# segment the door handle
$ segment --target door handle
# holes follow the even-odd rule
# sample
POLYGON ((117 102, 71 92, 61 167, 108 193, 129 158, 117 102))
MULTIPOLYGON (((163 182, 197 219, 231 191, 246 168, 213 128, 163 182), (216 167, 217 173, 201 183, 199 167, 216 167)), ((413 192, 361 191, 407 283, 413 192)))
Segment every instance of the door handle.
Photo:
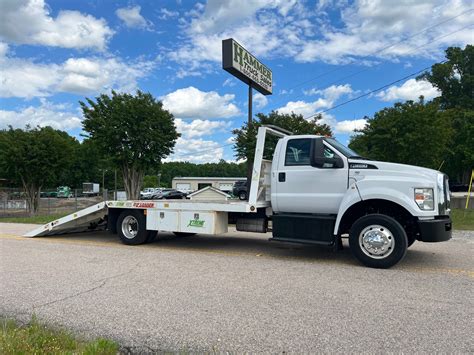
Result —
POLYGON ((285 182, 286 180, 286 173, 284 172, 280 172, 278 175, 278 181, 281 182, 285 182))

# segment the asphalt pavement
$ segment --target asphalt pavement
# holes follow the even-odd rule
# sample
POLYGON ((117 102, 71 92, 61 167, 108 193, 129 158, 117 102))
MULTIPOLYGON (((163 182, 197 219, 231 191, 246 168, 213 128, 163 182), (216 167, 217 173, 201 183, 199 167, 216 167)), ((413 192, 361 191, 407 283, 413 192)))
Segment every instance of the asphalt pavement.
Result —
POLYGON ((122 245, 116 236, 103 232, 23 239, 20 235, 33 227, 29 225, 0 224, 0 314, 26 322, 35 314, 47 323, 63 326, 82 336, 111 338, 133 352, 171 351, 192 352, 310 353, 321 352, 341 353, 354 352, 431 352, 474 353, 473 330, 474 232, 456 232, 450 242, 430 244, 415 242, 402 262, 389 270, 370 269, 358 264, 347 248, 337 253, 328 248, 267 242, 269 235, 231 232, 222 236, 201 236, 178 238, 164 233, 155 243, 135 247, 122 245))

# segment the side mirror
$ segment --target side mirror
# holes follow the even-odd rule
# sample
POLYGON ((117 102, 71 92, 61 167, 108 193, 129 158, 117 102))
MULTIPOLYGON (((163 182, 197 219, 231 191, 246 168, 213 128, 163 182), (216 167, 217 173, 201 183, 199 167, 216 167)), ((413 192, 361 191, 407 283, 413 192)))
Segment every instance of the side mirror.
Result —
POLYGON ((312 167, 321 168, 333 168, 338 169, 344 167, 344 163, 342 159, 338 155, 334 155, 334 157, 325 157, 325 147, 322 138, 316 138, 312 140, 311 149, 310 159, 310 163, 312 167))

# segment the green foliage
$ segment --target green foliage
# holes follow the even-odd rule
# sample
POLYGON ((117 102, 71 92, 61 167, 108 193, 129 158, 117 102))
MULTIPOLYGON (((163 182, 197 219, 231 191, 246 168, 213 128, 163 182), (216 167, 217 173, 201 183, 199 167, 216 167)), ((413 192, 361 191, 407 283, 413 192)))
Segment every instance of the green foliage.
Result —
POLYGON ((51 222, 55 220, 63 217, 70 213, 64 213, 60 214, 42 215, 38 215, 27 217, 1 217, 0 219, 0 223, 16 223, 39 224, 45 224, 51 222))
POLYGON ((53 329, 42 324, 33 316, 31 322, 25 326, 19 326, 15 321, 8 319, 0 319, 0 354, 62 354, 66 353, 85 354, 116 354, 120 348, 116 343, 109 340, 99 338, 93 341, 86 341, 78 340, 68 332, 62 329, 53 329))
POLYGON ((423 166, 441 170, 447 173, 452 181, 457 181, 467 183, 474 163, 474 46, 468 44, 464 50, 452 46, 446 50, 447 61, 443 63, 433 64, 431 72, 422 74, 418 79, 428 80, 441 91, 441 96, 426 104, 423 100, 415 103, 411 101, 403 103, 396 103, 394 107, 386 108, 376 113, 373 118, 368 119, 368 125, 355 136, 351 138, 350 147, 362 155, 375 159, 423 166))
POLYGON ((151 94, 138 91, 135 96, 126 93, 120 94, 113 91, 111 96, 103 94, 94 100, 86 99, 87 103, 80 102, 84 116, 83 127, 91 141, 95 143, 102 155, 108 157, 115 166, 121 169, 125 188, 130 199, 138 198, 138 196, 145 171, 160 165, 162 159, 171 153, 179 134, 176 130, 173 115, 163 108, 162 103, 155 100, 151 94))
POLYGON ((73 158, 74 146, 79 143, 65 132, 55 130, 51 127, 35 128, 26 127, 26 130, 14 129, 10 127, 9 130, 0 130, 0 170, 4 175, 4 177, 17 184, 23 186, 28 196, 28 202, 31 212, 35 213, 38 206, 39 194, 42 187, 54 185, 61 179, 62 174, 70 168, 73 158))
MULTIPOLYGON (((246 176, 246 164, 230 163, 222 160, 217 163, 195 164, 188 162, 171 162, 163 163, 161 167, 161 186, 170 187, 173 177, 242 177, 246 176)), ((156 185, 152 185, 151 187, 156 187, 156 185)))
POLYGON ((425 73, 418 78, 427 80, 441 91, 441 96, 433 100, 439 102, 441 107, 445 112, 445 117, 449 122, 453 132, 449 146, 444 156, 445 164, 445 170, 452 180, 468 183, 471 169, 474 168, 474 45, 467 45, 464 50, 457 47, 451 47, 446 50, 446 54, 447 62, 433 65, 430 73, 425 73))
POLYGON ((143 188, 154 187, 158 187, 158 176, 156 175, 145 175, 143 181, 143 188))
POLYGON ((435 100, 440 102, 441 108, 446 109, 451 109, 453 108, 465 110, 474 110, 474 45, 467 45, 464 50, 458 47, 451 47, 446 50, 446 54, 447 62, 432 65, 431 72, 422 74, 418 79, 423 79, 427 80, 441 91, 441 96, 435 100))
POLYGON ((419 102, 408 101, 404 103, 396 103, 393 107, 384 109, 376 113, 373 118, 369 118, 366 126, 359 134, 352 137, 349 147, 362 155, 373 159, 421 166, 438 169, 443 161, 444 157, 451 135, 451 131, 449 123, 439 111, 439 105, 435 103, 425 104, 421 98, 419 102))
MULTIPOLYGON (((281 114, 276 111, 272 111, 268 116, 259 112, 253 120, 250 130, 246 121, 240 129, 234 129, 232 133, 236 136, 235 139, 234 149, 238 159, 248 159, 248 161, 253 161, 258 127, 265 125, 274 125, 285 129, 297 134, 307 134, 332 135, 329 125, 317 123, 322 117, 319 115, 308 121, 304 119, 302 115, 298 115, 294 113, 288 114, 281 114)), ((268 137, 268 143, 265 148, 264 157, 267 159, 271 159, 277 141, 276 137, 268 137)))

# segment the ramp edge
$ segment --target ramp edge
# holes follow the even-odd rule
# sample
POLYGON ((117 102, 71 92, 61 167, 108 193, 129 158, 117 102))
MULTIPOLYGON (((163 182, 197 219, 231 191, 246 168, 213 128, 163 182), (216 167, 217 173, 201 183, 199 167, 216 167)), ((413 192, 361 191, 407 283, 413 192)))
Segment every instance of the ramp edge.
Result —
POLYGON ((24 234, 23 237, 32 237, 43 236, 47 235, 59 227, 65 227, 68 223, 80 221, 81 218, 97 212, 106 208, 106 201, 104 201, 75 212, 43 225, 39 227, 24 234))

